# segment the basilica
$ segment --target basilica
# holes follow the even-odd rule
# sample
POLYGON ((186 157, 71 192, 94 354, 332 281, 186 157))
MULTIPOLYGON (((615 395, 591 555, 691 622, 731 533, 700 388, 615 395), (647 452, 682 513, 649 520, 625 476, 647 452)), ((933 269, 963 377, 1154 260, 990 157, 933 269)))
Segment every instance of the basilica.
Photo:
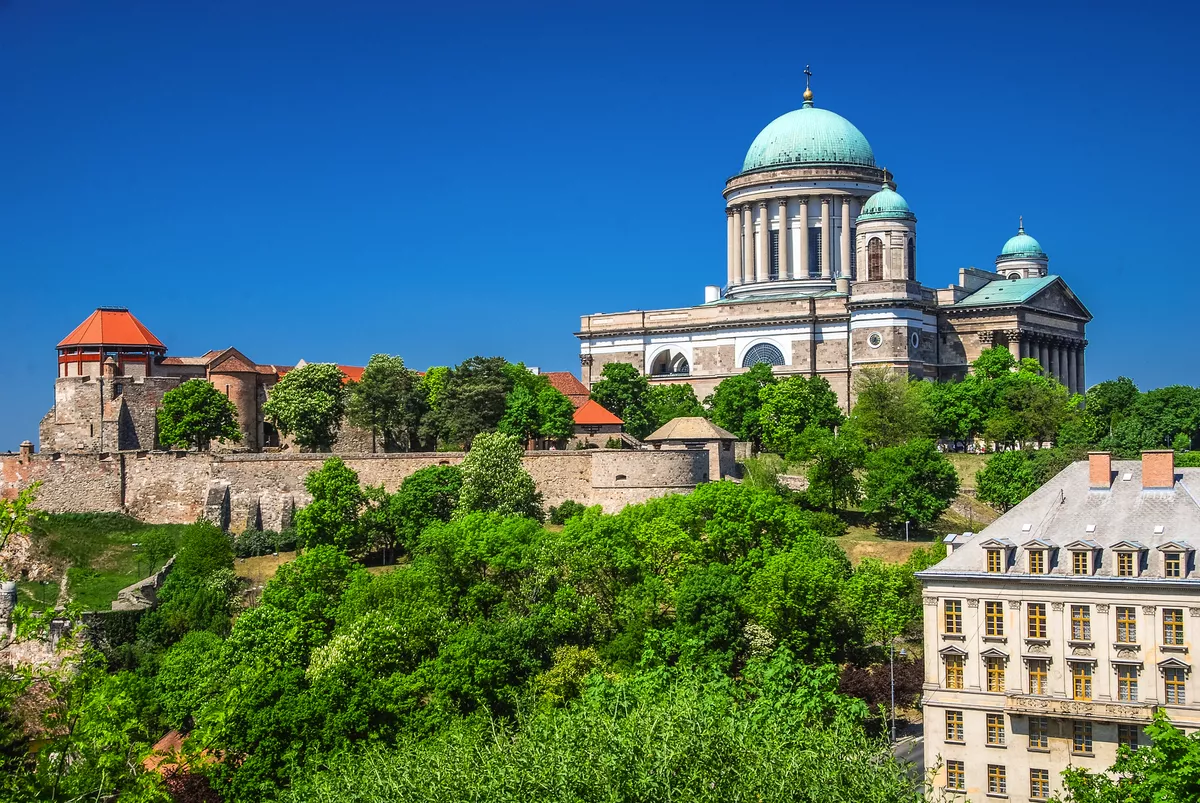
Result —
POLYGON ((702 305, 584 315, 579 332, 583 382, 590 387, 608 362, 632 363, 654 383, 690 383, 701 400, 723 379, 760 363, 770 364, 777 375, 824 376, 847 409, 851 406, 855 374, 868 366, 885 366, 910 377, 943 380, 962 377, 982 350, 998 344, 1007 347, 1015 357, 1038 359, 1045 373, 1077 393, 1085 390, 1085 326, 1092 317, 1061 277, 1050 273, 1048 256, 1021 224, 1000 250, 993 269, 960 268, 955 283, 938 289, 918 281, 917 216, 897 190, 891 174, 877 165, 873 149, 859 129, 840 115, 815 105, 811 88, 805 89, 803 106, 774 119, 753 139, 740 172, 726 181, 727 270, 724 286, 706 285, 702 305))

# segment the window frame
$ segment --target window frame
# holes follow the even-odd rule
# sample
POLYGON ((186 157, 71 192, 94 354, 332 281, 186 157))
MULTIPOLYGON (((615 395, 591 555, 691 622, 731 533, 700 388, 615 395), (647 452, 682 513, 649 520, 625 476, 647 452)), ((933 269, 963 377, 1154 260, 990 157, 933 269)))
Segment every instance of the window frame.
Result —
POLYGON ((990 693, 1003 693, 1005 690, 1005 668, 1004 659, 996 656, 990 656, 985 659, 986 690, 990 693))
POLYGON ((965 684, 965 656, 956 654, 949 654, 944 656, 945 689, 962 690, 965 684), (951 682, 952 678, 956 678, 956 685, 951 682))
POLYGON ((943 632, 948 635, 963 635, 963 625, 962 600, 958 599, 947 599, 943 601, 943 632))
POLYGON ((991 548, 986 550, 987 554, 986 559, 986 573, 1004 573, 1004 567, 1005 561, 1003 555, 1003 550, 998 548, 991 548))
POLYGON ((1032 575, 1042 575, 1046 574, 1046 549, 1033 549, 1028 551, 1028 573, 1032 575))
POLYGON ((1034 716, 1028 717, 1029 730, 1028 728, 1029 749, 1040 750, 1049 750, 1049 745, 1048 741, 1049 735, 1049 721, 1048 717, 1034 716), (1037 723, 1037 728, 1033 727, 1035 722, 1037 723))
POLYGON ((872 236, 867 243, 867 253, 868 281, 882 281, 884 268, 884 247, 883 240, 877 236, 872 236))
POLYGON ((1071 661, 1072 691, 1072 700, 1081 701, 1091 701, 1094 697, 1094 676, 1092 663, 1083 661, 1071 661))
POLYGON ((1139 672, 1137 665, 1127 664, 1116 664, 1117 684, 1117 702, 1139 702, 1138 687, 1139 672))
POLYGON ((1116 642, 1124 644, 1137 644, 1137 612, 1135 606, 1116 606, 1116 642))
POLYGON ((1006 769, 1004 765, 988 764, 988 794, 995 795, 1006 795, 1006 769))
POLYGON ((1183 608, 1163 608, 1163 644, 1167 646, 1185 646, 1184 631, 1183 608))
POLYGON ((1005 746, 1005 729, 1004 714, 988 713, 986 716, 986 745, 991 746, 1005 746))
POLYGON ((1050 793, 1050 775, 1048 769, 1038 768, 1030 768, 1030 799, 1039 801, 1049 799, 1050 793))
POLYGON ((1135 557, 1136 559, 1136 553, 1125 551, 1117 552, 1116 558, 1117 564, 1117 576, 1122 577, 1132 577, 1137 576, 1135 557))
POLYGON ((1093 755, 1094 741, 1092 723, 1087 721, 1073 720, 1071 753, 1075 755, 1093 755))
POLYGON ((1186 691, 1186 673, 1184 669, 1177 667, 1166 667, 1164 671, 1164 700, 1166 705, 1186 705, 1187 696, 1186 691))
POLYGON ((1041 602, 1030 602, 1026 604, 1027 622, 1027 638, 1036 639, 1048 639, 1047 603, 1041 602), (1035 634, 1034 627, 1036 623, 1037 630, 1035 634))
POLYGON ((1030 694, 1044 696, 1049 694, 1049 685, 1048 681, 1049 675, 1049 659, 1030 659, 1028 663, 1028 675, 1030 694))
POLYGON ((946 763, 946 782, 945 789, 952 791, 965 791, 965 762, 960 760, 948 760, 946 763))
POLYGON ((965 743, 964 717, 962 710, 947 709, 945 712, 945 741, 949 743, 965 743))
POLYGON ((1138 725, 1125 723, 1118 723, 1117 730, 1117 742, 1118 746, 1125 746, 1133 750, 1137 750, 1141 746, 1140 733, 1140 729, 1138 725))
POLYGON ((1086 550, 1072 550, 1072 576, 1086 576, 1091 574, 1091 564, 1092 564, 1090 552, 1086 550))
POLYGON ((984 605, 985 617, 985 635, 991 637, 1004 637, 1004 603, 1001 601, 985 601, 984 605))
POLYGON ((1183 575, 1183 553, 1176 551, 1164 552, 1164 576, 1168 578, 1181 578, 1183 575))
POLYGON ((1070 605, 1071 641, 1077 641, 1088 642, 1092 641, 1090 610, 1090 605, 1070 605))

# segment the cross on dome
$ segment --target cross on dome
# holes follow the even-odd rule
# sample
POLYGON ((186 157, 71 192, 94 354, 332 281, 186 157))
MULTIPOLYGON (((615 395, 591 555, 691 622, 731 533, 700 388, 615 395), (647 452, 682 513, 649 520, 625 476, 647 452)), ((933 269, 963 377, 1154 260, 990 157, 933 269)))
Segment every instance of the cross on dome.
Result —
POLYGON ((811 107, 813 98, 813 93, 811 89, 811 78, 813 73, 811 72, 810 65, 806 64, 805 68, 803 72, 806 77, 806 88, 803 95, 804 101, 804 105, 811 107))

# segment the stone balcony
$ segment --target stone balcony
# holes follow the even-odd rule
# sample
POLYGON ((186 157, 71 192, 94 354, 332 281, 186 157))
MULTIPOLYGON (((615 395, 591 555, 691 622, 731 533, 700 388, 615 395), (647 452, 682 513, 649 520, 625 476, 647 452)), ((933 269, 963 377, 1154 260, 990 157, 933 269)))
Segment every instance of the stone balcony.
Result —
POLYGON ((1005 710, 1011 714, 1063 717, 1134 723, 1146 723, 1151 721, 1158 706, 1154 703, 1095 700, 1087 701, 1008 692, 1005 699, 1005 710))

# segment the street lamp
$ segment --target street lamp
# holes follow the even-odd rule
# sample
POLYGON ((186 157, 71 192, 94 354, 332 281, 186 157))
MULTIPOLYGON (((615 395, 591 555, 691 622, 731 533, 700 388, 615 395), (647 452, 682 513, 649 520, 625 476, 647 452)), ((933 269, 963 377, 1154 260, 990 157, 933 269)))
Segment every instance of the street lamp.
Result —
MULTIPOLYGON (((889 662, 890 682, 891 712, 891 740, 894 744, 896 740, 895 698, 894 669, 894 656, 895 658, 894 639, 889 644, 889 648, 890 658, 889 662)), ((902 648, 900 652, 900 657, 904 659, 907 655, 906 649, 902 648)))

